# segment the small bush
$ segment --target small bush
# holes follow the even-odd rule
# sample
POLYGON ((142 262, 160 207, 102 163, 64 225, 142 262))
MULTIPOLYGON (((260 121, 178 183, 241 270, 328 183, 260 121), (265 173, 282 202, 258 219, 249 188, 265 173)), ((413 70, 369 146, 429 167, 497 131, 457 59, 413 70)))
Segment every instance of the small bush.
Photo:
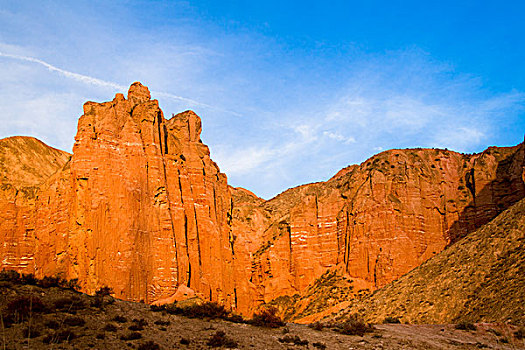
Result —
POLYGON ((277 339, 282 343, 292 343, 299 346, 307 346, 309 342, 307 341, 309 340, 303 340, 298 336, 285 335, 284 337, 277 339))
POLYGON ((276 328, 284 326, 285 324, 280 317, 276 315, 278 309, 271 307, 263 310, 255 314, 250 322, 250 324, 261 327, 276 328))
POLYGON ((116 326, 113 324, 109 323, 105 325, 103 329, 105 331, 112 332, 116 332, 118 330, 117 326, 116 326))
POLYGON ((127 318, 123 316, 118 315, 114 317, 111 321, 113 321, 119 323, 124 323, 128 322, 127 318))
POLYGON ((28 327, 24 327, 22 331, 22 336, 25 338, 35 338, 40 336, 41 334, 41 329, 38 327, 34 327, 30 328, 28 327))
POLYGON ((166 309, 166 305, 150 305, 150 310, 154 312, 158 312, 165 311, 166 309))
POLYGON ((45 276, 45 277, 38 281, 38 285, 43 288, 59 287, 63 284, 64 284, 63 280, 59 277, 53 276, 45 276))
POLYGON ((326 345, 323 343, 320 342, 316 342, 312 344, 314 347, 319 349, 324 350, 326 349, 326 345))
POLYGON ((148 325, 148 322, 142 318, 143 319, 133 319, 132 322, 138 325, 143 326, 143 327, 148 325))
POLYGON ((45 327, 49 328, 50 329, 56 330, 60 328, 60 324, 55 320, 49 320, 44 323, 45 327))
POLYGON ((31 285, 37 285, 38 281, 38 280, 34 275, 34 274, 29 273, 31 274, 22 274, 20 279, 21 283, 31 285))
POLYGON ((84 324, 86 323, 85 320, 81 317, 77 317, 69 316, 64 319, 63 323, 69 326, 73 326, 73 327, 86 325, 84 324))
POLYGON ((207 345, 213 347, 223 347, 234 348, 238 347, 238 343, 226 336, 225 332, 221 331, 218 331, 208 340, 207 345))
POLYGON ((15 321, 21 322, 27 319, 33 313, 40 313, 48 311, 43 303, 38 297, 34 296, 20 296, 8 303, 6 309, 7 313, 12 315, 15 321))
POLYGON ((113 292, 113 290, 109 287, 105 286, 100 288, 95 292, 95 296, 91 304, 91 306, 98 308, 103 308, 105 304, 105 298, 106 296, 110 296, 113 292))
POLYGON ((206 302, 199 305, 193 305, 185 307, 179 307, 175 304, 169 305, 166 307, 166 311, 171 314, 177 314, 185 316, 191 318, 209 318, 213 319, 222 318, 226 318, 229 313, 224 307, 224 306, 214 302, 206 302))
POLYGON ((142 325, 138 324, 133 324, 129 326, 128 329, 132 331, 139 331, 144 330, 144 327, 142 325))
POLYGON ((72 331, 68 329, 63 330, 55 332, 55 333, 47 335, 48 336, 44 337, 42 341, 47 344, 54 343, 61 343, 65 341, 70 341, 76 338, 76 334, 72 331))
POLYGON ((160 346, 151 340, 141 344, 138 346, 138 350, 160 350, 160 346))
POLYGON ((123 340, 127 341, 128 340, 134 340, 142 338, 142 337, 141 333, 137 332, 130 332, 126 334, 120 336, 120 339, 123 340))
POLYGON ((520 340, 525 338, 525 328, 521 327, 523 328, 518 329, 515 333, 514 331, 514 336, 515 338, 520 340))
POLYGON ((181 338, 180 340, 180 344, 184 345, 188 345, 192 342, 190 340, 185 338, 181 338))
POLYGON ((364 336, 364 334, 373 330, 373 327, 364 322, 364 321, 360 316, 356 315, 352 315, 349 320, 348 320, 339 326, 338 331, 343 334, 350 335, 364 336))
POLYGON ((169 326, 171 322, 169 320, 165 321, 161 320, 158 320, 153 323, 156 325, 165 326, 169 326))
POLYGON ((507 344, 505 343, 509 343, 509 340, 507 338, 503 337, 501 338, 499 338, 499 342, 507 344))
POLYGON ((308 327, 318 331, 322 331, 324 327, 324 325, 323 324, 319 322, 314 322, 316 323, 309 324, 308 327))
POLYGON ((113 292, 112 288, 106 286, 98 289, 95 293, 96 296, 102 296, 102 297, 111 295, 113 292))
POLYGON ((65 297, 55 300, 54 304, 56 309, 66 312, 74 313, 85 308, 85 304, 81 298, 74 296, 76 297, 65 297))
POLYGON ((245 323, 246 321, 242 316, 235 314, 228 314, 224 319, 231 322, 236 323, 245 323))
POLYGON ((0 281, 5 281, 13 283, 19 283, 21 279, 21 278, 20 274, 16 271, 12 270, 2 270, 0 273, 0 281))
POLYGON ((395 317, 388 316, 390 317, 386 317, 383 322, 385 324, 400 324, 401 322, 399 318, 395 317))
POLYGON ((99 333, 96 335, 96 339, 102 340, 105 339, 105 334, 103 333, 99 333))
POLYGON ((464 330, 471 331, 469 330, 475 331, 477 330, 477 326, 472 323, 463 321, 455 325, 455 328, 460 330, 464 330))

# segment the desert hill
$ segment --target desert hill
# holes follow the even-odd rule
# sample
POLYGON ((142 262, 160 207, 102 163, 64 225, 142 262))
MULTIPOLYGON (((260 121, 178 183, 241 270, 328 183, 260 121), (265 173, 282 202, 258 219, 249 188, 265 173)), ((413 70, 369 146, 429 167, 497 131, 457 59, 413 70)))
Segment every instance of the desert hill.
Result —
POLYGON ((402 322, 415 323, 454 323, 462 321, 473 322, 510 322, 516 324, 525 324, 525 200, 521 200, 489 223, 446 249, 399 279, 378 290, 370 296, 354 303, 336 317, 343 320, 354 312, 364 315, 372 322, 382 322, 386 317, 399 318, 402 322))

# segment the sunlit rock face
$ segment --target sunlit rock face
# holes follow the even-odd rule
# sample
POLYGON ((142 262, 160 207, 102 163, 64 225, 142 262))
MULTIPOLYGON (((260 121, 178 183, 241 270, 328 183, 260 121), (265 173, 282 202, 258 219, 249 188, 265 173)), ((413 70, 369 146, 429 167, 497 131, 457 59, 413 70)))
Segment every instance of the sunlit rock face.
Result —
POLYGON ((349 166, 327 181, 293 188, 266 202, 247 190, 228 186, 226 177, 211 159, 209 149, 200 141, 201 119, 190 110, 166 119, 145 85, 134 83, 126 96, 118 93, 112 101, 101 103, 87 102, 79 122, 72 155, 48 147, 33 139, 36 145, 20 147, 3 140, 9 156, 2 158, 2 187, 0 193, 0 211, 1 267, 34 273, 38 276, 57 275, 69 279, 78 278, 83 291, 92 293, 102 286, 110 286, 119 298, 150 303, 176 299, 177 291, 222 303, 243 314, 251 314, 258 305, 280 296, 301 293, 328 269, 334 269, 350 278, 357 288, 376 289, 397 278, 496 216, 501 211, 525 196, 523 179, 524 147, 490 148, 481 154, 465 155, 445 150, 419 149, 386 151, 359 165, 349 166), (26 167, 15 166, 13 158, 26 167))
POLYGON ((234 236, 248 237, 253 242, 258 242, 256 250, 252 250, 252 262, 248 278, 256 285, 259 301, 269 301, 283 295, 302 294, 326 269, 334 269, 353 279, 355 289, 377 289, 396 279, 492 219, 505 209, 525 196, 525 188, 522 176, 524 169, 524 144, 513 147, 502 148, 492 147, 479 154, 467 155, 445 150, 424 149, 390 150, 377 155, 358 166, 345 168, 328 181, 293 188, 266 202, 250 202, 234 199, 234 236))

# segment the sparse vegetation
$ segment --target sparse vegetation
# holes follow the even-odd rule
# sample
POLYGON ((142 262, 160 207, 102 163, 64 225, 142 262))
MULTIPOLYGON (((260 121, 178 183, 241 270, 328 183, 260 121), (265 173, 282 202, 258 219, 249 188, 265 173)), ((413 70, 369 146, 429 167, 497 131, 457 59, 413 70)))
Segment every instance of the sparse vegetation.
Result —
POLYGON ((118 315, 114 317, 110 320, 118 323, 124 323, 128 322, 127 318, 123 316, 118 315))
POLYGON ((183 307, 178 307, 177 304, 173 304, 166 307, 166 311, 171 314, 176 314, 181 315, 192 318, 202 318, 221 319, 225 319, 228 317, 229 313, 223 306, 215 302, 204 302, 206 303, 192 305, 183 307))
POLYGON ((385 324, 399 324, 401 323, 400 319, 396 317, 389 316, 385 318, 383 322, 385 324))
POLYGON ((284 337, 277 339, 282 343, 292 343, 295 345, 302 346, 306 346, 310 343, 309 342, 308 340, 302 340, 299 336, 295 335, 296 336, 289 335, 285 335, 284 337))
POLYGON ((238 343, 232 339, 226 336, 226 333, 223 331, 217 331, 216 333, 212 335, 210 339, 208 340, 207 345, 213 347, 221 347, 234 348, 238 347, 238 343))
POLYGON ((338 326, 337 329, 341 334, 351 335, 364 336, 365 333, 373 331, 373 326, 368 324, 358 315, 355 314, 350 316, 348 320, 338 326))
POLYGON ((320 349, 321 350, 325 350, 327 347, 324 343, 320 342, 314 342, 312 345, 316 348, 320 349))
POLYGON ((477 330, 477 326, 472 323, 464 321, 460 322, 455 325, 455 328, 460 330, 475 331, 477 330))
POLYGON ((81 317, 66 317, 63 322, 66 325, 74 327, 78 326, 82 326, 85 324, 85 320, 81 317))
POLYGON ((120 339, 123 340, 127 341, 130 340, 134 340, 142 338, 142 337, 141 333, 134 331, 135 332, 130 332, 120 336, 120 339))
POLYGON ((8 318, 10 316, 14 322, 22 322, 28 319, 32 314, 45 312, 48 310, 43 303, 38 297, 31 295, 23 295, 16 298, 7 304, 6 310, 8 318))
POLYGON ((151 340, 144 343, 142 343, 138 346, 138 350, 160 350, 161 348, 158 344, 151 340))
POLYGON ((308 327, 313 329, 315 330, 322 331, 324 327, 324 325, 320 322, 315 322, 310 324, 309 323, 308 327))
POLYGON ((514 336, 515 338, 520 340, 525 338, 525 329, 524 327, 520 327, 515 333, 514 331, 514 336))
POLYGON ((249 323, 256 326, 263 327, 274 328, 278 328, 284 326, 285 324, 279 316, 277 316, 277 309, 273 307, 262 309, 262 310, 254 314, 253 318, 251 319, 249 323))
POLYGON ((118 329, 118 327, 113 324, 109 323, 105 325, 103 329, 105 331, 112 332, 116 332, 118 329))

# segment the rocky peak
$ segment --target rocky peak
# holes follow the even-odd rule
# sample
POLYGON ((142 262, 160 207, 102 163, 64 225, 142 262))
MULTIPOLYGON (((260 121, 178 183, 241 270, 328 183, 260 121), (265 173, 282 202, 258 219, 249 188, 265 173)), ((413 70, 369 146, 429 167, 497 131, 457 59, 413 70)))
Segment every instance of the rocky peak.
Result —
POLYGON ((151 95, 149 89, 145 86, 143 85, 139 82, 134 82, 130 87, 128 91, 128 99, 132 105, 133 106, 149 101, 151 99, 151 95))
POLYGON ((191 110, 188 110, 181 113, 172 116, 172 118, 168 121, 167 125, 168 129, 176 134, 179 139, 192 142, 198 142, 200 139, 200 135, 202 130, 201 119, 196 113, 191 110))

